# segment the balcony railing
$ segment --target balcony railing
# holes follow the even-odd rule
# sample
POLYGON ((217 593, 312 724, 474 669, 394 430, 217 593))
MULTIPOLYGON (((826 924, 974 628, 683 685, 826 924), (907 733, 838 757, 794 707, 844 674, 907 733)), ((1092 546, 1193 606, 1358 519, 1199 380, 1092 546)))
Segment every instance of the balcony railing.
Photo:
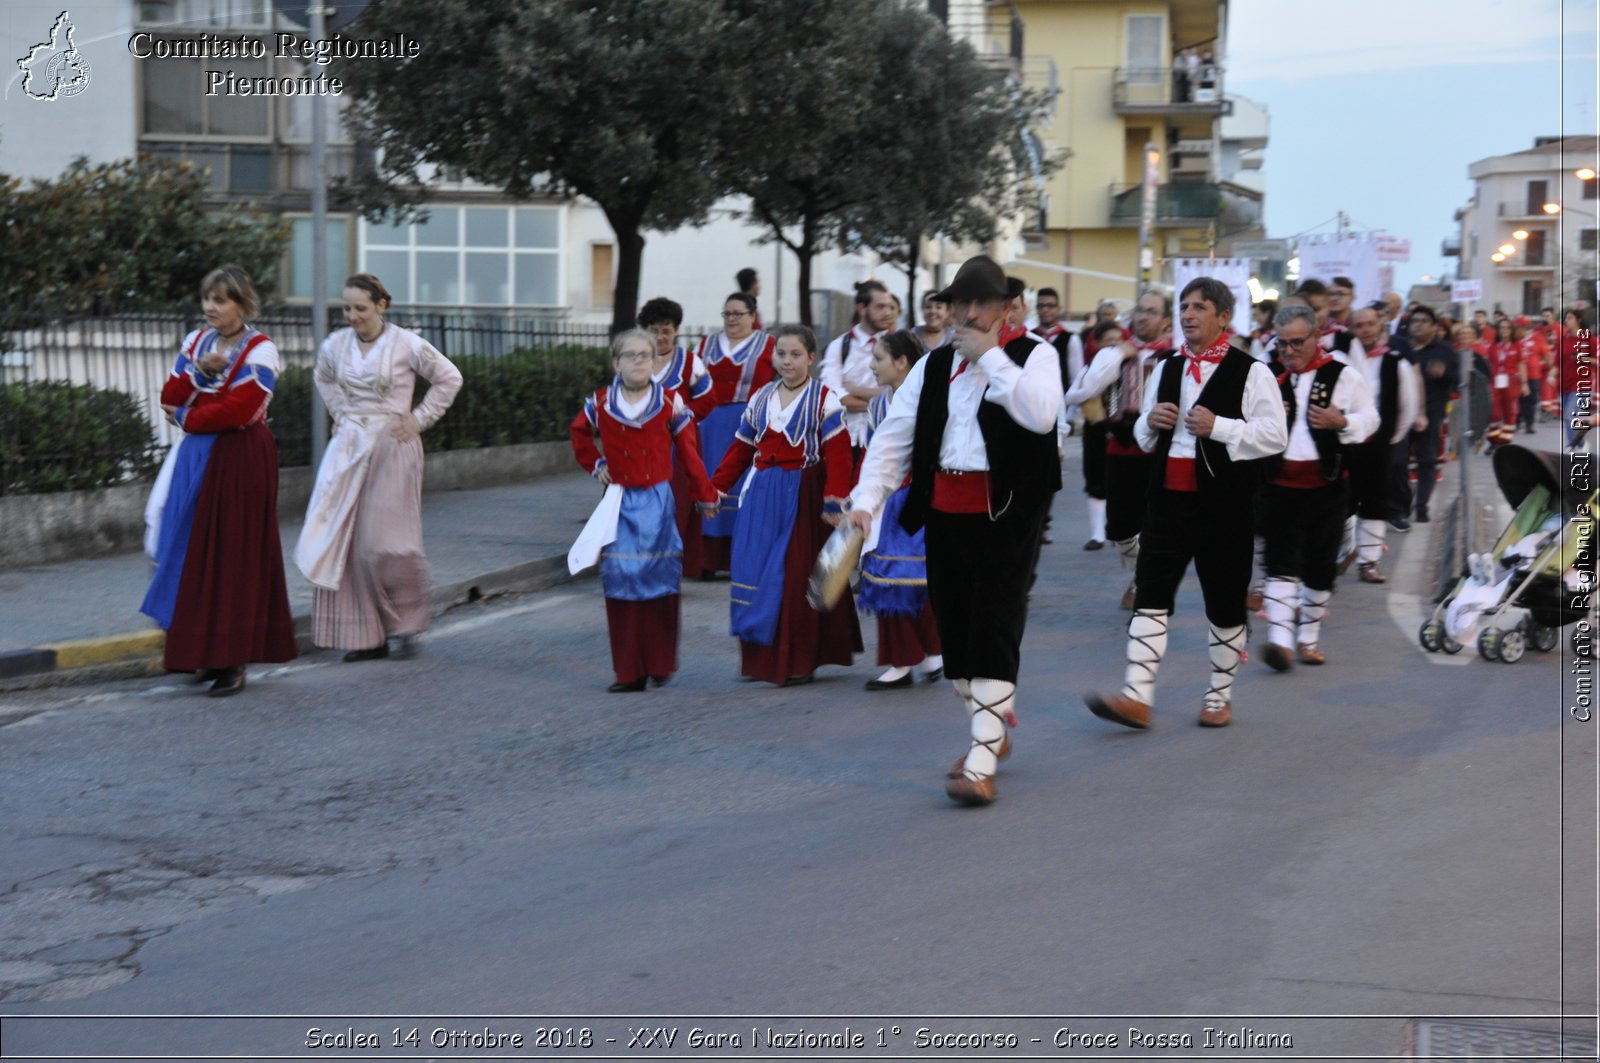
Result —
MULTIPOLYGON (((1167 226, 1203 225, 1213 221, 1230 228, 1259 225, 1262 214, 1262 196, 1257 192, 1231 183, 1176 182, 1159 185, 1157 192, 1156 221, 1167 226)), ((1115 226, 1138 226, 1141 213, 1141 185, 1112 185, 1111 224, 1115 226)))
POLYGON ((1113 108, 1120 115, 1190 114, 1220 116, 1231 112, 1231 106, 1223 97, 1223 68, 1214 64, 1200 66, 1192 78, 1186 68, 1138 67, 1116 68, 1113 77, 1113 108))

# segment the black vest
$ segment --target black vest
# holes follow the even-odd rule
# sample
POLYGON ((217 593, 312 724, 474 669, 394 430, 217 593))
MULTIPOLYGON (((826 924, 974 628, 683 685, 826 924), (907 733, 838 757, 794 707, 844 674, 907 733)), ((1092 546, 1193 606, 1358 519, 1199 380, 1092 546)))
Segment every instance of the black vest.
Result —
MULTIPOLYGON (((1207 502, 1237 507, 1248 523, 1253 494, 1261 476, 1258 460, 1231 461, 1225 445, 1208 438, 1196 438, 1196 468, 1199 491, 1207 502)), ((1255 358, 1231 346, 1196 398, 1195 405, 1203 405, 1218 417, 1242 419, 1245 386, 1255 358)), ((1166 358, 1156 370, 1156 402, 1172 402, 1181 408, 1182 378, 1188 367, 1188 360, 1180 353, 1166 358)), ((1152 494, 1164 489, 1166 464, 1174 433, 1170 428, 1160 432, 1153 455, 1150 488, 1152 494)))
POLYGON ((1399 368, 1403 358, 1398 352, 1391 350, 1383 356, 1380 366, 1380 393, 1378 397, 1378 407, 1380 415, 1380 423, 1373 443, 1387 447, 1394 436, 1397 425, 1399 406, 1399 368))
MULTIPOLYGON (((1324 479, 1331 483, 1337 481, 1343 470, 1343 446, 1338 440, 1339 430, 1311 428, 1306 422, 1317 450, 1320 470, 1324 479)), ((1331 361, 1315 371, 1308 406, 1327 407, 1331 405, 1333 390, 1338 377, 1347 367, 1343 362, 1331 361)), ((1282 378, 1279 384, 1286 408, 1286 422, 1292 435, 1294 421, 1298 414, 1295 393, 1295 374, 1290 373, 1282 378)), ((1268 459, 1268 476, 1274 475, 1281 469, 1284 459, 1283 454, 1268 459)))
MULTIPOLYGON (((1036 433, 1016 423, 1000 405, 980 399, 977 422, 988 454, 991 520, 1005 513, 1021 514, 1049 507, 1051 496, 1062 487, 1054 424, 1047 433, 1036 433)), ((925 356, 926 365, 914 428, 909 493, 899 521, 908 533, 922 529, 931 503, 942 441, 948 418, 949 389, 956 358, 954 346, 948 343, 925 356)), ((1037 337, 1025 334, 1001 348, 1021 368, 1039 342, 1037 337)))

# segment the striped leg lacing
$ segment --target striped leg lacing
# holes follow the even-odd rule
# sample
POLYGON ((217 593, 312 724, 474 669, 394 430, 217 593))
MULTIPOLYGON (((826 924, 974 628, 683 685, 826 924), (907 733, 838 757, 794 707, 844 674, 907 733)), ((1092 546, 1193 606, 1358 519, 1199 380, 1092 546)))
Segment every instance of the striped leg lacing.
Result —
POLYGON ((1224 628, 1211 625, 1209 629, 1209 654, 1212 667, 1209 687, 1204 697, 1204 706, 1217 707, 1231 702, 1231 688, 1241 660, 1246 638, 1246 627, 1242 625, 1224 628))
POLYGON ((1125 684, 1122 690, 1123 695, 1146 705, 1153 705, 1153 695, 1157 673, 1167 647, 1169 610, 1137 609, 1130 618, 1126 654, 1125 684))
POLYGON ((1005 738, 1007 717, 1011 716, 1011 703, 1014 699, 1015 685, 1005 681, 985 679, 973 679, 970 684, 972 695, 967 704, 971 717, 971 743, 962 774, 970 781, 978 781, 992 776, 997 772, 999 750, 1005 738))
POLYGON ((1287 649, 1294 649, 1294 643, 1297 608, 1300 596, 1299 581, 1274 577, 1267 580, 1264 587, 1265 607, 1269 628, 1269 642, 1287 649))
POLYGON ((1308 588, 1302 588, 1299 605, 1298 622, 1298 641, 1304 645, 1316 645, 1320 637, 1320 627, 1327 614, 1327 604, 1331 598, 1332 590, 1315 590, 1308 588))

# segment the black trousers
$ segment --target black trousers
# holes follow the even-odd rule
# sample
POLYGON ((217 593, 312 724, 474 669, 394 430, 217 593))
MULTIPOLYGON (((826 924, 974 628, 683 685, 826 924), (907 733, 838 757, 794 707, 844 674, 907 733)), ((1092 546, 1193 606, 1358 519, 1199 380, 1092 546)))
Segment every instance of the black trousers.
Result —
POLYGON ((1085 425, 1082 456, 1086 495, 1092 498, 1106 499, 1106 439, 1109 424, 1105 421, 1085 425))
POLYGON ((1413 432, 1392 446, 1389 455, 1388 476, 1389 492, 1388 499, 1390 508, 1386 516, 1390 519, 1406 518, 1410 515, 1413 499, 1413 492, 1410 481, 1410 460, 1413 440, 1417 434, 1413 432))
POLYGON ((1391 461, 1391 443, 1380 439, 1344 449, 1345 467, 1349 474, 1349 511, 1362 519, 1387 520, 1393 515, 1391 461))
POLYGON ((1219 628, 1246 624, 1246 603, 1254 554, 1253 517, 1248 503, 1238 506, 1220 505, 1202 497, 1200 493, 1161 489, 1154 491, 1148 500, 1135 576, 1136 588, 1135 609, 1174 610, 1176 592, 1192 559, 1202 590, 1207 618, 1219 628))
POLYGON ((1264 532, 1264 565, 1268 578, 1296 579, 1312 590, 1332 590, 1337 571, 1337 561, 1348 504, 1348 491, 1345 481, 1318 488, 1294 488, 1268 484, 1265 491, 1264 532))
POLYGON ((1108 454, 1105 460, 1106 535, 1111 541, 1118 542, 1134 537, 1141 530, 1150 489, 1150 478, 1153 459, 1149 454, 1132 455, 1108 454))
POLYGON ((943 652, 945 677, 952 679, 990 678, 1016 683, 1027 610, 1027 597, 1038 557, 1047 506, 1028 511, 1008 511, 992 522, 987 514, 950 514, 930 509, 926 520, 925 535, 929 595, 943 652))
POLYGON ((1442 430, 1445 420, 1445 411, 1430 409, 1427 413, 1427 426, 1423 433, 1413 436, 1417 470, 1416 509, 1419 514, 1425 512, 1434 489, 1442 436, 1442 430))

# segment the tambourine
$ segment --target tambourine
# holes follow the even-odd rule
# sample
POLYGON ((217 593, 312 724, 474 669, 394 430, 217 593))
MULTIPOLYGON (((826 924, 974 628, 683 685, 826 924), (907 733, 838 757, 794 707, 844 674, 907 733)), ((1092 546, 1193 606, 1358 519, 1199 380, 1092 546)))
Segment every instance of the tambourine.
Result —
POLYGON ((1105 420, 1107 416, 1104 402, 1102 396, 1094 396, 1080 404, 1079 409, 1085 421, 1091 425, 1105 420))
POLYGON ((807 590, 807 603, 818 612, 828 612, 836 606, 842 597, 859 562, 865 538, 864 531, 850 522, 836 528, 822 547, 810 578, 807 590))

